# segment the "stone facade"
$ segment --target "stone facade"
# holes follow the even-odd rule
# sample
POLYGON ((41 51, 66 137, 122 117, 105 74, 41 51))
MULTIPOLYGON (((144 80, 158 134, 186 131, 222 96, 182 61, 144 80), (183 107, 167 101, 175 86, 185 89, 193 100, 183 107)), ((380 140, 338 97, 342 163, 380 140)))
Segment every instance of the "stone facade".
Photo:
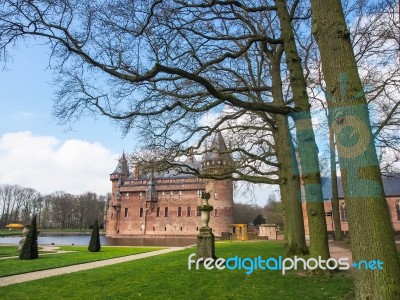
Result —
POLYGON ((284 239, 284 235, 283 233, 279 231, 279 227, 274 224, 261 224, 259 227, 259 236, 262 237, 267 237, 269 241, 270 240, 282 240, 284 239))
MULTIPOLYGON (((123 155, 118 164, 116 170, 109 176, 112 183, 112 197, 110 202, 107 206, 106 219, 106 235, 112 237, 123 237, 134 236, 157 237, 197 236, 201 226, 200 213, 197 208, 201 203, 201 196, 204 191, 210 192, 211 197, 208 203, 215 208, 211 212, 210 225, 215 236, 219 237, 224 232, 230 232, 229 224, 233 223, 233 186, 231 180, 220 180, 202 179, 192 175, 180 174, 172 171, 161 174, 141 174, 137 168, 131 177, 125 156, 123 155)), ((219 155, 226 147, 221 135, 217 134, 212 144, 213 153, 207 153, 201 162, 195 161, 194 157, 188 158, 187 163, 200 169, 215 172, 231 163, 230 157, 219 155)))

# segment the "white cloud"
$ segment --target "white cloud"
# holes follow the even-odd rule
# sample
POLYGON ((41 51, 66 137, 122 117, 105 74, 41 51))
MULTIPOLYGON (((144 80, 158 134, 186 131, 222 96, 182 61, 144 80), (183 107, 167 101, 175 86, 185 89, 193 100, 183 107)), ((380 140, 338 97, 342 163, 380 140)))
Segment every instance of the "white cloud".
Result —
POLYGON ((51 136, 37 136, 26 130, 25 132, 7 133, 0 136, 0 184, 18 184, 25 187, 31 187, 45 194, 61 190, 74 194, 78 194, 90 191, 102 194, 110 192, 111 186, 108 175, 114 170, 117 162, 118 155, 112 153, 99 143, 91 143, 81 140, 71 140, 61 141, 51 136))

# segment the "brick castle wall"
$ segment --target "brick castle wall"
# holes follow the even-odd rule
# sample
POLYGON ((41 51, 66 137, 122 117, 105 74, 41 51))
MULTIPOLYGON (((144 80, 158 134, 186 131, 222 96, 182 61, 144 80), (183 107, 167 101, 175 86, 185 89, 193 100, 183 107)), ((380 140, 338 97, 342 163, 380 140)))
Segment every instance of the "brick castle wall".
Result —
POLYGON ((233 220, 233 189, 231 180, 216 181, 212 180, 205 180, 194 178, 163 178, 155 181, 158 201, 154 202, 146 202, 146 193, 149 183, 145 180, 132 180, 126 181, 120 187, 120 201, 118 201, 118 180, 112 180, 112 186, 113 190, 111 204, 108 208, 106 218, 107 222, 106 231, 108 236, 146 235, 151 236, 192 236, 197 235, 201 226, 200 216, 197 210, 197 206, 201 205, 201 192, 206 191, 211 192, 210 204, 214 206, 210 219, 210 226, 216 236, 220 236, 222 232, 229 231, 229 225, 233 220))

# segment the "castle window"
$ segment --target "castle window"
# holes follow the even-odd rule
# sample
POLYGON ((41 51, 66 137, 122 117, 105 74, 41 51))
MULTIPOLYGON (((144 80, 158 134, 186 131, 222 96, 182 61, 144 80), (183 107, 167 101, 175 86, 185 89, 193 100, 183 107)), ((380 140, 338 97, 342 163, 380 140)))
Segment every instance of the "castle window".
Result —
POLYGON ((395 206, 396 211, 397 221, 399 221, 400 223, 400 199, 398 199, 395 206))
POLYGON ((346 206, 345 202, 342 202, 340 205, 340 216, 341 222, 347 222, 347 213, 346 206))
POLYGON ((125 208, 124 215, 126 217, 128 217, 128 208, 125 208))
POLYGON ((139 198, 140 200, 143 196, 143 192, 140 192, 139 194, 139 198))
POLYGON ((127 198, 129 198, 129 193, 126 193, 125 196, 127 198))
POLYGON ((182 215, 182 208, 180 207, 178 207, 178 217, 181 217, 182 215))
POLYGON ((201 198, 202 192, 202 190, 197 190, 197 197, 200 198, 201 198))
POLYGON ((217 217, 218 215, 218 209, 215 209, 214 212, 214 216, 217 217))
POLYGON ((153 231, 155 231, 155 227, 153 227, 153 231))
POLYGON ((139 216, 142 217, 143 217, 144 211, 145 210, 141 207, 139 212, 139 216))
POLYGON ((214 196, 215 199, 218 198, 218 193, 216 192, 215 191, 214 196))
POLYGON ((184 228, 180 227, 180 231, 182 231, 182 229, 184 228))
POLYGON ((161 193, 162 197, 165 197, 165 191, 162 191, 161 193))
POLYGON ((173 198, 173 191, 170 191, 170 198, 173 198))
POLYGON ((196 215, 197 217, 201 216, 201 212, 198 210, 196 210, 196 215))
POLYGON ((166 229, 168 228, 164 227, 164 231, 168 230, 166 229))
POLYGON ((191 215, 191 208, 189 205, 187 208, 187 217, 190 217, 191 215))
POLYGON ((157 212, 156 216, 159 217, 160 217, 160 207, 157 207, 157 212))
POLYGON ((168 217, 168 207, 165 207, 164 214, 165 217, 168 217))
POLYGON ((182 198, 182 191, 179 191, 179 198, 182 198))

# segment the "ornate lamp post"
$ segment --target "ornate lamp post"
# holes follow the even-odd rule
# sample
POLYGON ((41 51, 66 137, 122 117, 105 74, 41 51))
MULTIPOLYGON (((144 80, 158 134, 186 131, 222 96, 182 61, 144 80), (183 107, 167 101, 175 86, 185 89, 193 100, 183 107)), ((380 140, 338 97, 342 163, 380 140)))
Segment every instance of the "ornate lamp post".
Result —
POLYGON ((200 233, 197 237, 197 259, 202 258, 216 258, 215 253, 215 238, 211 228, 208 226, 210 218, 210 213, 213 209, 213 206, 209 205, 208 201, 210 197, 210 192, 202 192, 202 205, 197 208, 201 212, 201 216, 202 226, 200 229, 200 233))

